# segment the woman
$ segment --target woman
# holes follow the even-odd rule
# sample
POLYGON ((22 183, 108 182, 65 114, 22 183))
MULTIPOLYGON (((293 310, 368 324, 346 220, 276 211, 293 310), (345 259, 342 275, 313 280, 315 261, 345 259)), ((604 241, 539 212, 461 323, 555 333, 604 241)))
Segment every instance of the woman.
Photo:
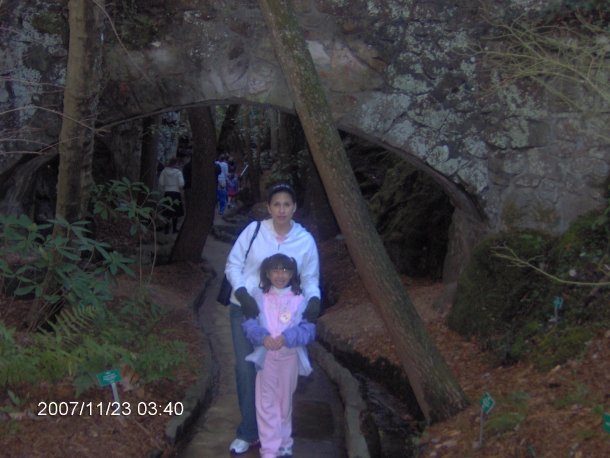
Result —
POLYGON ((236 381, 239 407, 242 419, 236 433, 236 439, 230 444, 230 452, 238 454, 245 453, 251 446, 258 444, 258 435, 255 406, 255 384, 256 372, 253 363, 246 361, 245 357, 253 351, 252 345, 243 333, 242 325, 243 320, 258 316, 258 304, 248 292, 259 286, 260 277, 259 267, 264 259, 276 253, 281 253, 294 258, 300 270, 302 293, 308 304, 302 317, 311 322, 315 321, 319 313, 320 303, 319 276, 319 261, 317 247, 311 234, 301 225, 292 219, 297 207, 295 192, 289 184, 277 184, 269 189, 267 201, 267 208, 271 218, 262 221, 258 232, 253 239, 257 226, 256 221, 249 224, 238 237, 228 257, 225 273, 233 288, 230 306, 230 317, 236 368, 236 381), (252 243, 249 253, 250 240, 252 243))

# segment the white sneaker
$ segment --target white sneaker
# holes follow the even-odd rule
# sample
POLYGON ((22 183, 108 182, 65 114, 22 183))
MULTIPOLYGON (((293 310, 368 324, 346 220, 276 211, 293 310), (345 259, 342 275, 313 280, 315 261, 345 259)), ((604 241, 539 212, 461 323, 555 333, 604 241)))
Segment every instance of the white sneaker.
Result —
POLYGON ((282 457, 283 456, 292 456, 293 453, 292 448, 293 447, 280 447, 278 456, 282 457))
POLYGON ((258 444, 258 440, 251 443, 250 443, 239 438, 235 438, 232 442, 229 449, 231 453, 236 454, 242 454, 248 451, 251 446, 258 444))

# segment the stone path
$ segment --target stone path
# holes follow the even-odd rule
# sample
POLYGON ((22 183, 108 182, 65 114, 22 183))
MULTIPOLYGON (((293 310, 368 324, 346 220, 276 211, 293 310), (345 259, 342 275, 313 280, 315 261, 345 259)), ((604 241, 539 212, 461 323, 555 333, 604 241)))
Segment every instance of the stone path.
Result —
MULTIPOLYGON (((217 365, 218 375, 215 393, 210 406, 194 425, 189 443, 181 449, 180 458, 201 458, 231 456, 227 448, 233 439, 239 416, 234 376, 234 363, 228 314, 226 307, 218 304, 215 300, 230 245, 216 240, 210 236, 204 249, 204 258, 208 261, 218 274, 209 286, 199 312, 200 323, 210 341, 214 360, 217 365)), ((300 377, 294 401, 294 458, 320 457, 345 457, 345 428, 343 403, 334 384, 330 380, 314 359, 314 373, 308 377, 300 377)), ((260 456, 257 448, 239 456, 246 458, 260 456)))

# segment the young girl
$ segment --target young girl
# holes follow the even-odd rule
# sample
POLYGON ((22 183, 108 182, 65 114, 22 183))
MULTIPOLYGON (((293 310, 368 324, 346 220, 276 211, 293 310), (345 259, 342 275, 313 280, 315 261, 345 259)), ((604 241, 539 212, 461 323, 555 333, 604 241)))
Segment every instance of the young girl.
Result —
POLYGON ((301 318, 307 304, 301 292, 300 281, 295 260, 283 254, 276 254, 267 258, 262 262, 260 270, 260 286, 251 292, 258 305, 260 313, 257 319, 248 319, 242 325, 245 334, 255 347, 254 351, 245 358, 253 362, 257 369, 255 392, 256 414, 262 457, 292 456, 292 397, 296 389, 298 375, 308 375, 313 371, 304 346, 315 339, 315 325, 301 318))

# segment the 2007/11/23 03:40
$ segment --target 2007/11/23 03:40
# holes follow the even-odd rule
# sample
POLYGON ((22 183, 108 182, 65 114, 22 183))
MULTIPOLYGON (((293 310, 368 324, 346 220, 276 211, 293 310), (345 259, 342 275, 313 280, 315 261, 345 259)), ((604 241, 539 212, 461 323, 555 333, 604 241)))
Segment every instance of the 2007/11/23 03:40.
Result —
POLYGON ((151 401, 146 402, 142 401, 135 404, 128 402, 94 402, 72 401, 39 401, 38 406, 37 416, 92 416, 96 415, 105 416, 118 416, 122 415, 127 416, 136 414, 140 416, 157 415, 165 415, 169 416, 178 415, 182 415, 184 408, 182 402, 169 402, 163 403, 151 401))

